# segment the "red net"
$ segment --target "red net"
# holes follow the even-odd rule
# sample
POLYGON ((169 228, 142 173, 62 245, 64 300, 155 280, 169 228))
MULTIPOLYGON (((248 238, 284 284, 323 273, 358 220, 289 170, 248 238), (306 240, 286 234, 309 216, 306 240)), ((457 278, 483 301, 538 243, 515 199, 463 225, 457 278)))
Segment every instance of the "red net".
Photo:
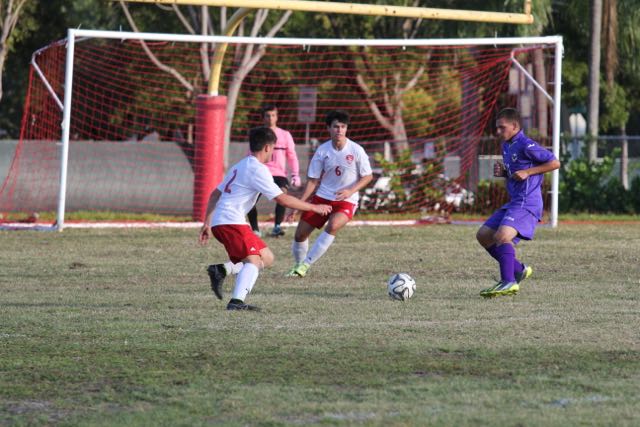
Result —
MULTIPOLYGON (((527 133, 549 146, 552 115, 545 99, 512 65, 512 53, 517 46, 265 46, 263 55, 251 69, 243 68, 243 60, 261 51, 258 45, 229 45, 219 91, 228 97, 228 163, 233 163, 247 152, 246 136, 249 128, 261 124, 260 107, 267 102, 279 106, 279 126, 290 131, 300 147, 301 165, 304 171, 316 142, 326 141, 325 113, 338 108, 351 113, 350 138, 364 146, 371 159, 376 178, 363 193, 359 212, 442 214, 461 212, 483 215, 505 201, 504 185, 491 177, 493 160, 500 157, 499 145, 492 136, 495 114, 501 107, 519 107, 527 133)), ((196 96, 207 91, 206 67, 199 43, 147 42, 147 53, 140 41, 86 39, 76 41, 75 51, 66 206, 67 211, 117 211, 191 216, 194 182, 196 96)), ((0 188, 0 211, 51 211, 56 210, 60 176, 60 148, 62 112, 51 92, 63 99, 66 46, 61 41, 43 50, 35 59, 50 87, 31 69, 31 82, 26 101, 21 137, 0 188)), ((519 47, 514 56, 548 92, 552 92, 553 46, 519 47)))

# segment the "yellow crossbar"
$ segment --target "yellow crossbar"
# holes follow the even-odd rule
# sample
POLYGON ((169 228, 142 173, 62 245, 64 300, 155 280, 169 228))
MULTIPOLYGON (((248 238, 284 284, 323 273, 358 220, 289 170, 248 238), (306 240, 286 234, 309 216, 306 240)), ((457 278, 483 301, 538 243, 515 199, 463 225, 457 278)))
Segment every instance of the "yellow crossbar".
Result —
POLYGON ((253 9, 267 9, 346 14, 430 19, 519 24, 533 24, 534 18, 530 11, 531 0, 525 0, 525 13, 511 13, 429 8, 351 3, 342 3, 318 1, 294 0, 123 0, 129 2, 163 4, 211 6, 226 7, 239 7, 253 9))

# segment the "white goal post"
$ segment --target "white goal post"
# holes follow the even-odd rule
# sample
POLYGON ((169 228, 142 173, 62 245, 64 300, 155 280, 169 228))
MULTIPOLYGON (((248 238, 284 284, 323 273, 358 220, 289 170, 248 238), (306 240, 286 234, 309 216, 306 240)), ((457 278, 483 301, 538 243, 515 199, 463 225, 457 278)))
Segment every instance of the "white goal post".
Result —
MULTIPOLYGON (((561 78, 563 46, 562 36, 502 38, 440 39, 410 39, 406 40, 388 39, 316 39, 294 38, 264 38, 186 35, 69 29, 66 47, 67 51, 64 85, 64 101, 55 100, 63 105, 62 122, 62 135, 60 143, 60 167, 57 212, 57 220, 51 229, 62 230, 65 225, 65 205, 67 197, 67 186, 70 132, 70 123, 75 110, 73 105, 74 71, 74 54, 76 45, 90 39, 139 40, 149 42, 188 42, 202 44, 231 43, 238 44, 299 46, 305 48, 317 46, 396 46, 400 47, 417 46, 499 46, 508 45, 521 46, 538 45, 555 46, 552 87, 552 93, 547 93, 545 88, 538 84, 526 68, 519 64, 516 58, 512 57, 514 67, 520 69, 525 79, 530 80, 536 90, 544 93, 551 107, 551 119, 552 127, 551 140, 553 154, 559 158, 560 150, 560 120, 561 78)), ((559 170, 552 171, 550 207, 550 225, 556 228, 558 221, 559 170)), ((47 76, 38 69, 37 58, 32 63, 47 86, 47 76)), ((55 92, 51 90, 51 95, 57 99, 55 92)))

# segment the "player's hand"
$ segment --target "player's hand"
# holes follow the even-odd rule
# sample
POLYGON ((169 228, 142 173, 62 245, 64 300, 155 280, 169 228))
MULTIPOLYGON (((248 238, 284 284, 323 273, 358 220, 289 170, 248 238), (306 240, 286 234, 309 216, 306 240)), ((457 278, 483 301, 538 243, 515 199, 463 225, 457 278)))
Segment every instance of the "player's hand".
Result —
POLYGON ((199 234, 199 243, 202 245, 206 245, 211 238, 213 237, 211 229, 211 227, 205 224, 201 227, 199 234))
POLYGON ((299 176, 297 175, 292 175, 291 180, 292 186, 295 187, 300 187, 301 185, 301 180, 299 176))
POLYGON ((517 181, 523 181, 527 179, 530 175, 528 171, 526 170, 519 170, 512 174, 512 178, 517 181))
POLYGON ((348 199, 348 198, 355 192, 349 189, 343 189, 341 190, 336 192, 336 201, 340 201, 348 199))
POLYGON ((493 173, 495 177, 504 177, 506 171, 503 163, 501 162, 495 161, 493 169, 493 173))
POLYGON ((332 210, 332 206, 328 205, 321 204, 317 205, 314 205, 313 210, 312 208, 313 212, 314 212, 323 216, 329 215, 330 214, 332 210))

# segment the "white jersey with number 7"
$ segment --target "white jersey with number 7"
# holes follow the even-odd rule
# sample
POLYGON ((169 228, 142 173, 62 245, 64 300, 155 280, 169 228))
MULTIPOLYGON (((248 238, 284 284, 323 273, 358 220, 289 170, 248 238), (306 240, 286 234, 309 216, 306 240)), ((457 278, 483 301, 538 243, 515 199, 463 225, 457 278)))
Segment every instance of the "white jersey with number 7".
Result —
MULTIPOLYGON (((330 140, 319 146, 312 159, 308 169, 308 173, 309 178, 321 179, 320 185, 316 193, 317 196, 328 200, 335 201, 337 192, 341 190, 353 186, 361 177, 373 174, 372 172, 369 159, 364 149, 358 144, 348 138, 344 147, 339 151, 334 148, 330 140)), ((359 198, 359 193, 355 192, 346 201, 357 205, 359 198)))

